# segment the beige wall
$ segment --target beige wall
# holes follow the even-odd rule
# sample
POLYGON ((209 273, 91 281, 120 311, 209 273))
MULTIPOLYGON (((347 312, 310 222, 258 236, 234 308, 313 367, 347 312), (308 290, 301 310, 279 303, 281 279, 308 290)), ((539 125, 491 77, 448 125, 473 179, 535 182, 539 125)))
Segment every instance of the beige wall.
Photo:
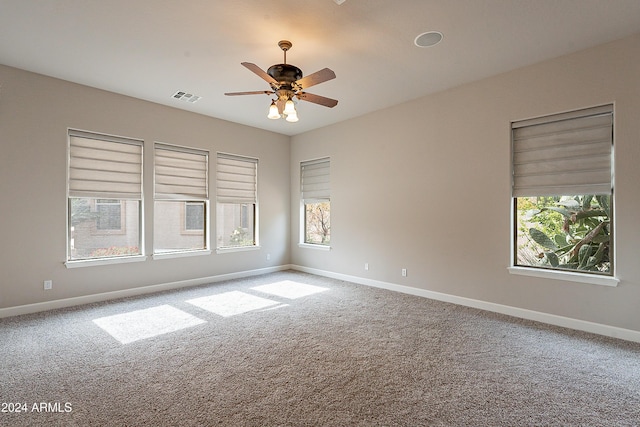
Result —
POLYGON ((292 263, 310 268, 423 289, 634 330, 640 331, 640 267, 638 246, 640 241, 640 88, 640 34, 627 39, 476 82, 291 138, 292 263), (616 271, 621 283, 614 287, 510 275, 507 270, 510 260, 510 121, 615 102, 615 169, 616 271), (299 161, 331 156, 332 219, 331 252, 299 248, 299 161), (401 268, 408 269, 408 277, 401 277, 401 268))
MULTIPOLYGON (((0 309, 9 307, 199 278, 282 265, 289 262, 289 193, 281 190, 289 188, 289 137, 195 114, 7 67, 0 66, 0 198, 2 255, 0 259, 0 309), (153 142, 157 141, 211 150, 210 195, 215 196, 215 153, 219 151, 259 158, 258 194, 260 205, 260 250, 221 254, 183 258, 153 260, 149 257, 145 262, 67 269, 64 265, 66 254, 66 173, 67 131, 68 127, 84 130, 143 139, 145 152, 144 175, 144 216, 146 253, 151 254, 153 245, 153 142), (43 280, 53 279, 53 290, 43 291, 43 280)), ((215 224, 215 209, 211 209, 211 224, 215 224)), ((212 242, 215 246, 215 234, 212 228, 212 242)))

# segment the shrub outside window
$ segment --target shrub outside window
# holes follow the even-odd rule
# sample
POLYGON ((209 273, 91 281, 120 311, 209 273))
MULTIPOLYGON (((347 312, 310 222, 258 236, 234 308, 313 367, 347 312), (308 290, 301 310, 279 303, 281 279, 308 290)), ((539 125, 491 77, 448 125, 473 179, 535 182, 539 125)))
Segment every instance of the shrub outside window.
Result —
POLYGON ((538 266, 587 272, 611 274, 612 270, 611 259, 612 227, 610 201, 610 195, 580 195, 574 196, 523 197, 516 198, 517 226, 517 265, 530 266, 538 266))

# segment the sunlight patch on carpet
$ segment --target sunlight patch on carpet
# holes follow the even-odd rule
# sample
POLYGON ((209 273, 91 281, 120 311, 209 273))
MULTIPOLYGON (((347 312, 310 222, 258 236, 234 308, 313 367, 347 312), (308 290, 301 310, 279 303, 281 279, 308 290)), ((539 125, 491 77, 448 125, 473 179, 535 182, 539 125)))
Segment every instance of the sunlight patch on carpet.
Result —
POLYGON ((224 317, 228 317, 271 306, 280 304, 279 302, 255 296, 239 291, 233 291, 189 300, 185 302, 224 317))
POLYGON ((162 305, 160 306, 94 319, 93 322, 123 344, 127 344, 140 340, 153 337, 175 331, 205 323, 205 321, 173 307, 168 305, 162 305))
POLYGON ((262 312, 271 310, 275 310, 288 307, 291 306, 288 304, 281 304, 274 306, 265 308, 262 310, 261 310, 262 312))
POLYGON ((251 288, 251 289, 289 299, 296 299, 329 290, 326 288, 310 285, 288 280, 283 281, 251 288))

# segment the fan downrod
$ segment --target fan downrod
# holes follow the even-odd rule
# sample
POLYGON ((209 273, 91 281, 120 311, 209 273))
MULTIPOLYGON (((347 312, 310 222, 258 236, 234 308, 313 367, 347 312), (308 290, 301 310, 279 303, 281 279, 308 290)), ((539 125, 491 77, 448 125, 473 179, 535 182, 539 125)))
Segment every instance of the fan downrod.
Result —
POLYGON ((286 64, 287 63, 286 58, 286 54, 288 50, 292 47, 292 43, 290 41, 286 40, 281 40, 278 44, 278 45, 284 53, 284 64, 286 64))

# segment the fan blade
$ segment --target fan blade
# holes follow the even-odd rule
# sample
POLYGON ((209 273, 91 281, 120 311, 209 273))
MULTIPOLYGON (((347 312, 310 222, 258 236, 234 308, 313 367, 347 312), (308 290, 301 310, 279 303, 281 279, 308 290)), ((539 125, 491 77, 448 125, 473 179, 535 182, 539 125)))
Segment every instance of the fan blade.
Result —
POLYGON ((298 92, 296 95, 299 99, 317 104, 331 108, 335 107, 338 103, 338 101, 330 98, 325 97, 304 92, 298 92))
POLYGON ((247 62, 242 62, 241 64, 254 73, 263 79, 268 83, 273 86, 279 84, 276 80, 255 64, 247 62))
POLYGON ((318 71, 300 79, 294 83, 302 89, 306 89, 310 87, 329 80, 336 78, 336 76, 334 72, 328 68, 323 69, 318 71))
POLYGON ((246 95, 250 95, 263 94, 272 95, 273 93, 273 91, 249 91, 247 92, 238 92, 226 93, 223 95, 229 96, 246 95))

